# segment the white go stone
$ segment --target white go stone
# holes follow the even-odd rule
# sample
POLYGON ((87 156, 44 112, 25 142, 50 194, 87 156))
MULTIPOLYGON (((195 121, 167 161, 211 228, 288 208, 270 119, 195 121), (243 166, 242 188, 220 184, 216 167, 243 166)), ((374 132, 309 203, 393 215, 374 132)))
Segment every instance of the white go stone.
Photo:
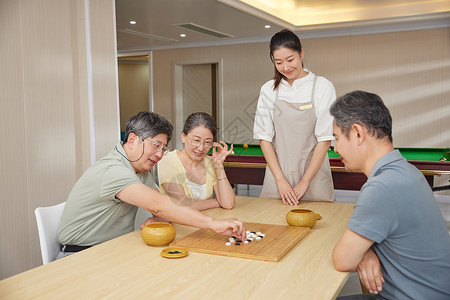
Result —
POLYGON ((256 240, 261 240, 261 237, 256 237, 256 240))
POLYGON ((242 242, 245 244, 246 244, 250 243, 247 241, 242 242))
POLYGON ((226 242, 225 244, 226 246, 230 246, 232 244, 230 242, 226 242))

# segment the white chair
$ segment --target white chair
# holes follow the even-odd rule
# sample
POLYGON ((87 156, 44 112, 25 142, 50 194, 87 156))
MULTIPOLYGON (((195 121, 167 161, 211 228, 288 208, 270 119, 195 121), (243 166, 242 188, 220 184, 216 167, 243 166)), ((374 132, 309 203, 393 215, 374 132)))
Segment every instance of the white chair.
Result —
POLYGON ((60 245, 57 239, 57 232, 61 217, 65 206, 65 202, 49 207, 39 207, 35 209, 35 213, 37 225, 39 236, 42 259, 44 265, 56 259, 57 256, 60 250, 60 245))
POLYGON ((444 218, 444 220, 447 226, 449 234, 450 236, 450 195, 445 195, 435 194, 435 197, 442 214, 444 218))

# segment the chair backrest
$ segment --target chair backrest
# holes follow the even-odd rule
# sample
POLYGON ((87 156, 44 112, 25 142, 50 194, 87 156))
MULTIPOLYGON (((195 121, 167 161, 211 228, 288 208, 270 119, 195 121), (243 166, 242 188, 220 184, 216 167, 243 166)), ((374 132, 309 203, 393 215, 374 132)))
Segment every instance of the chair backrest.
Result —
POLYGON ((450 195, 440 195, 435 194, 435 197, 442 214, 444 218, 445 223, 446 223, 449 234, 450 236, 450 195))
POLYGON ((65 206, 65 202, 56 205, 48 207, 39 207, 35 209, 35 213, 37 225, 39 236, 42 259, 44 265, 56 259, 60 249, 60 245, 57 239, 57 234, 58 228, 63 211, 65 206))

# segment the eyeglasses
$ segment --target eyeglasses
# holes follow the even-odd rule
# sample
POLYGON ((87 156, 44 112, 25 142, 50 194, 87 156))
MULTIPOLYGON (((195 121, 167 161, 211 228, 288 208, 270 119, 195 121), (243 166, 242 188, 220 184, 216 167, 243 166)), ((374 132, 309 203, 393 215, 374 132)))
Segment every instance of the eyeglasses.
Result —
POLYGON ((188 136, 191 142, 191 145, 196 148, 201 147, 199 146, 203 144, 204 147, 208 149, 212 147, 213 145, 213 141, 211 140, 206 140, 202 142, 200 139, 196 138, 193 139, 187 135, 187 138, 188 136))
POLYGON ((158 141, 156 141, 150 138, 146 138, 146 140, 149 140, 152 144, 156 152, 161 151, 163 152, 163 155, 167 154, 168 150, 167 146, 158 141))

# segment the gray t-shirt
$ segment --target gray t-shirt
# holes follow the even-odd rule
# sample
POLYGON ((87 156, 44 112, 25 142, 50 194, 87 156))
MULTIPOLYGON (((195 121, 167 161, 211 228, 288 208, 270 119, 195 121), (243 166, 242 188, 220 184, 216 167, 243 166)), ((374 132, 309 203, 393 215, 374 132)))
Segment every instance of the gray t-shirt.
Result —
POLYGON ((114 196, 120 191, 126 187, 136 183, 143 183, 155 190, 156 186, 150 173, 137 174, 128 160, 125 159, 126 154, 120 142, 109 154, 87 169, 74 186, 68 197, 58 230, 58 240, 62 244, 85 246, 95 245, 133 231, 137 207, 122 201, 114 196))
POLYGON ((450 299, 450 238, 441 213, 433 194, 424 177, 419 170, 405 160, 397 149, 387 154, 376 162, 367 181, 363 186, 352 216, 348 224, 348 228, 360 235, 374 241, 372 248, 376 253, 382 265, 382 271, 385 281, 381 295, 388 299, 450 299))

